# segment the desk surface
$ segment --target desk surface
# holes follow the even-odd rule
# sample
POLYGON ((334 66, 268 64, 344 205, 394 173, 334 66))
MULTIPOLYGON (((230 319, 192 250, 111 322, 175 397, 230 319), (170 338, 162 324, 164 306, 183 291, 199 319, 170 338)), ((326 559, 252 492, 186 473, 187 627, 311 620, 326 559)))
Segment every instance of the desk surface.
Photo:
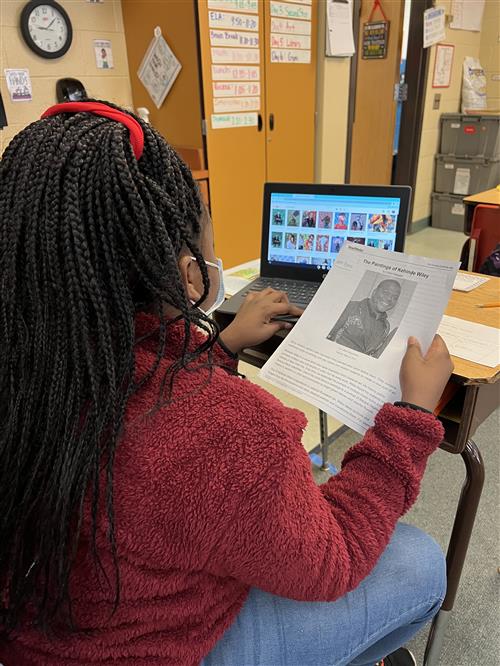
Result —
POLYGON ((496 205, 500 205, 500 189, 494 188, 489 190, 468 196, 464 198, 464 203, 470 203, 496 205))
MULTIPOLYGON (((477 308, 475 304, 500 301, 500 278, 488 276, 490 280, 479 287, 469 292, 463 292, 453 291, 450 300, 446 309, 445 314, 466 320, 500 329, 500 308, 477 308)), ((453 357, 455 367, 454 374, 467 384, 493 383, 500 380, 500 364, 493 369, 458 357, 453 357)))

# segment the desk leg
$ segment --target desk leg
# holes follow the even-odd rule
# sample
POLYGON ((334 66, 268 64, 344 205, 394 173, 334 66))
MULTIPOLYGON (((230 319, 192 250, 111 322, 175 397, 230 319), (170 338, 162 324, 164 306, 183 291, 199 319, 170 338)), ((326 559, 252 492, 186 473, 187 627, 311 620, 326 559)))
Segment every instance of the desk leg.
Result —
POLYGON ((323 411, 319 410, 320 439, 321 461, 321 471, 329 471, 328 460, 328 418, 327 414, 323 411))
POLYGON ((453 607, 479 503, 484 481, 484 464, 478 448, 472 440, 468 440, 465 449, 461 454, 466 468, 466 478, 463 485, 456 513, 447 553, 447 592, 441 609, 433 621, 427 643, 424 660, 424 666, 436 666, 439 662, 439 657, 443 643, 444 635, 453 607))

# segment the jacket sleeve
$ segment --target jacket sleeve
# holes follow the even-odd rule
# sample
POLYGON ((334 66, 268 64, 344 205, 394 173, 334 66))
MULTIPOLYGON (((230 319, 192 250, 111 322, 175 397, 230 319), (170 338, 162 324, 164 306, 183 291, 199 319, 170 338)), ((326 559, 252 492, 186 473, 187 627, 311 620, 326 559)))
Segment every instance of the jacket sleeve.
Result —
POLYGON ((437 448, 443 437, 442 426, 433 415, 387 404, 380 411, 373 426, 361 441, 347 452, 340 472, 322 486, 317 486, 312 476, 309 458, 299 441, 291 441, 290 430, 284 433, 275 422, 261 437, 275 437, 275 445, 266 465, 255 482, 247 489, 236 510, 225 519, 223 535, 207 563, 207 569, 218 576, 230 576, 274 594, 299 600, 334 600, 354 588, 369 574, 389 541, 397 521, 416 499, 428 456, 437 448))
POLYGON ((345 324, 347 320, 350 315, 353 308, 353 305, 350 301, 347 305, 327 337, 331 340, 335 341, 336 336, 345 324))

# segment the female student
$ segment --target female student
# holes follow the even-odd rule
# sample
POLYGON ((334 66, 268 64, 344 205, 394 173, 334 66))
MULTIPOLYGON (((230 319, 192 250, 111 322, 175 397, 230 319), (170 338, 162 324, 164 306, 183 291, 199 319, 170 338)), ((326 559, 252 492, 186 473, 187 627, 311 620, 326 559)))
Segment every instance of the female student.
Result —
POLYGON ((235 320, 221 335, 208 315, 224 296, 221 266, 214 253, 212 224, 204 212, 189 170, 155 129, 118 108, 100 103, 86 102, 54 106, 12 140, 1 161, 0 228, 0 660, 5 666, 176 665, 372 664, 392 652, 385 664, 412 664, 408 651, 398 648, 437 612, 444 594, 444 557, 435 543, 418 529, 396 523, 417 498, 427 459, 442 439, 443 430, 431 412, 451 372, 450 357, 439 337, 423 359, 417 342, 411 340, 400 373, 404 404, 384 405, 367 435, 345 455, 341 473, 317 488, 301 440, 306 418, 236 373, 236 352, 267 339, 285 325, 271 321, 277 314, 299 314, 282 292, 270 290, 250 295, 235 320))

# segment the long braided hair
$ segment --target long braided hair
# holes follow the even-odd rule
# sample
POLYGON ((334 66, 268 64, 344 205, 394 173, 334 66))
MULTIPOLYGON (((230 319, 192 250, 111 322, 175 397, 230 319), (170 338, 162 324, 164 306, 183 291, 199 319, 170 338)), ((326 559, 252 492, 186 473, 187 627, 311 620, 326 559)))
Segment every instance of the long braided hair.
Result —
POLYGON ((212 348, 218 332, 215 324, 187 301, 177 264, 179 253, 186 248, 198 261, 204 282, 203 300, 208 294, 210 280, 198 246, 202 209, 198 191, 189 170, 168 143, 151 127, 137 118, 143 129, 145 143, 142 158, 135 159, 127 129, 118 122, 88 113, 63 113, 33 123, 14 137, 0 162, 0 625, 5 632, 17 627, 28 604, 35 609, 35 620, 45 631, 62 624, 72 627, 69 579, 78 544, 84 500, 89 492, 91 500, 93 551, 97 559, 96 524, 99 503, 104 500, 109 524, 109 545, 115 562, 114 603, 119 603, 119 580, 113 524, 113 461, 128 398, 156 372, 167 345, 165 305, 176 308, 184 322, 185 340, 183 354, 170 369, 170 378, 162 384, 171 387, 176 371, 212 348), (135 377, 135 316, 142 308, 157 314, 159 331, 156 360, 143 378, 135 377), (206 341, 196 351, 188 350, 192 323, 207 331, 206 341))

